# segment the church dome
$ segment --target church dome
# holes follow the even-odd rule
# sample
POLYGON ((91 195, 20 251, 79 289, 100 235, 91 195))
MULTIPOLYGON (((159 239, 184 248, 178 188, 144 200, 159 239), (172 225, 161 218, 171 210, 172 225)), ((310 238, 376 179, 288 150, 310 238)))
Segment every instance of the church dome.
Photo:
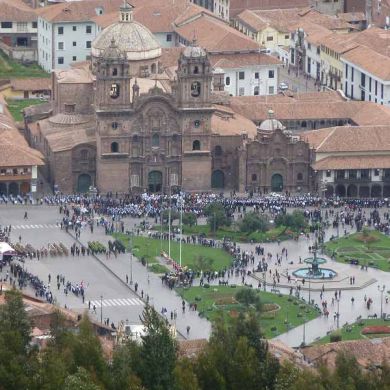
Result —
POLYGON ((281 122, 276 119, 265 119, 260 125, 259 130, 266 131, 272 131, 278 129, 283 130, 284 128, 284 127, 281 122))
POLYGON ((120 52, 125 53, 128 60, 137 61, 153 59, 161 56, 161 47, 152 33, 143 25, 133 20, 132 12, 132 8, 126 3, 120 10, 120 16, 119 21, 110 25, 101 32, 92 43, 92 56, 97 57, 101 57, 105 51, 109 48, 112 42, 115 42, 116 47, 120 52))

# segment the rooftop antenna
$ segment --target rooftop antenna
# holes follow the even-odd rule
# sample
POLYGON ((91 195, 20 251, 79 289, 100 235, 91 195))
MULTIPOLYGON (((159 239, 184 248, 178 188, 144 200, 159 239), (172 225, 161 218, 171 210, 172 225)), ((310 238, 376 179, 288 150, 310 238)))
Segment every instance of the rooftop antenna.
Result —
POLYGON ((197 40, 195 28, 193 31, 192 46, 196 46, 197 44, 197 40))

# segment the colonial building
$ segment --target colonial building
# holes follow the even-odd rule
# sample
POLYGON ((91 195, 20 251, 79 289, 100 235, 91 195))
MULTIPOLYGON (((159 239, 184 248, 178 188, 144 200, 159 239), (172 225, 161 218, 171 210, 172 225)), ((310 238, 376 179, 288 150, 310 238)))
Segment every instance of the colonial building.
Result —
POLYGON ((153 192, 169 192, 172 187, 179 187, 186 191, 209 191, 213 189, 224 189, 272 191, 306 191, 309 187, 309 145, 286 132, 281 123, 268 115, 257 130, 255 123, 229 107, 227 93, 213 90, 216 86, 208 53, 194 42, 180 52, 175 73, 171 78, 160 66, 161 48, 152 33, 144 26, 133 20, 133 9, 126 5, 121 8, 119 20, 102 31, 92 44, 91 61, 65 70, 56 70, 53 74, 53 115, 46 119, 27 124, 27 136, 46 156, 48 163, 45 173, 54 188, 64 192, 87 191, 91 184, 103 192, 135 193, 147 190, 153 192))

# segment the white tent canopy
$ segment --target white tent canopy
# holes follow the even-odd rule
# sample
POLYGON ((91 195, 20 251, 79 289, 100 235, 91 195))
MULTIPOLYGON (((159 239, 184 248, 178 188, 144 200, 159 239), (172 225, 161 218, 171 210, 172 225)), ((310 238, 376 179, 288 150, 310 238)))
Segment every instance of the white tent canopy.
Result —
POLYGON ((15 250, 7 243, 5 242, 0 242, 0 259, 4 258, 3 257, 3 255, 9 255, 16 254, 15 250))

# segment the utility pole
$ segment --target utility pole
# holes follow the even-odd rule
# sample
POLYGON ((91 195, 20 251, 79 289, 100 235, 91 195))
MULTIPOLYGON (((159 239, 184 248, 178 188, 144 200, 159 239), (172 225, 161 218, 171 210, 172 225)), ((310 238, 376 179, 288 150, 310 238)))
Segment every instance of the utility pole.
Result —
POLYGON ((131 231, 130 234, 130 285, 134 284, 133 283, 133 231, 131 231))
POLYGON ((100 314, 101 319, 101 323, 103 323, 103 308, 102 310, 103 305, 102 304, 103 297, 101 294, 100 299, 100 312, 101 316, 100 314))
POLYGON ((337 301, 337 327, 339 330, 339 317, 340 319, 339 306, 340 298, 338 298, 337 301))
POLYGON ((382 320, 383 316, 383 295, 386 287, 383 284, 382 289, 378 284, 378 290, 381 294, 381 308, 380 317, 382 320))

